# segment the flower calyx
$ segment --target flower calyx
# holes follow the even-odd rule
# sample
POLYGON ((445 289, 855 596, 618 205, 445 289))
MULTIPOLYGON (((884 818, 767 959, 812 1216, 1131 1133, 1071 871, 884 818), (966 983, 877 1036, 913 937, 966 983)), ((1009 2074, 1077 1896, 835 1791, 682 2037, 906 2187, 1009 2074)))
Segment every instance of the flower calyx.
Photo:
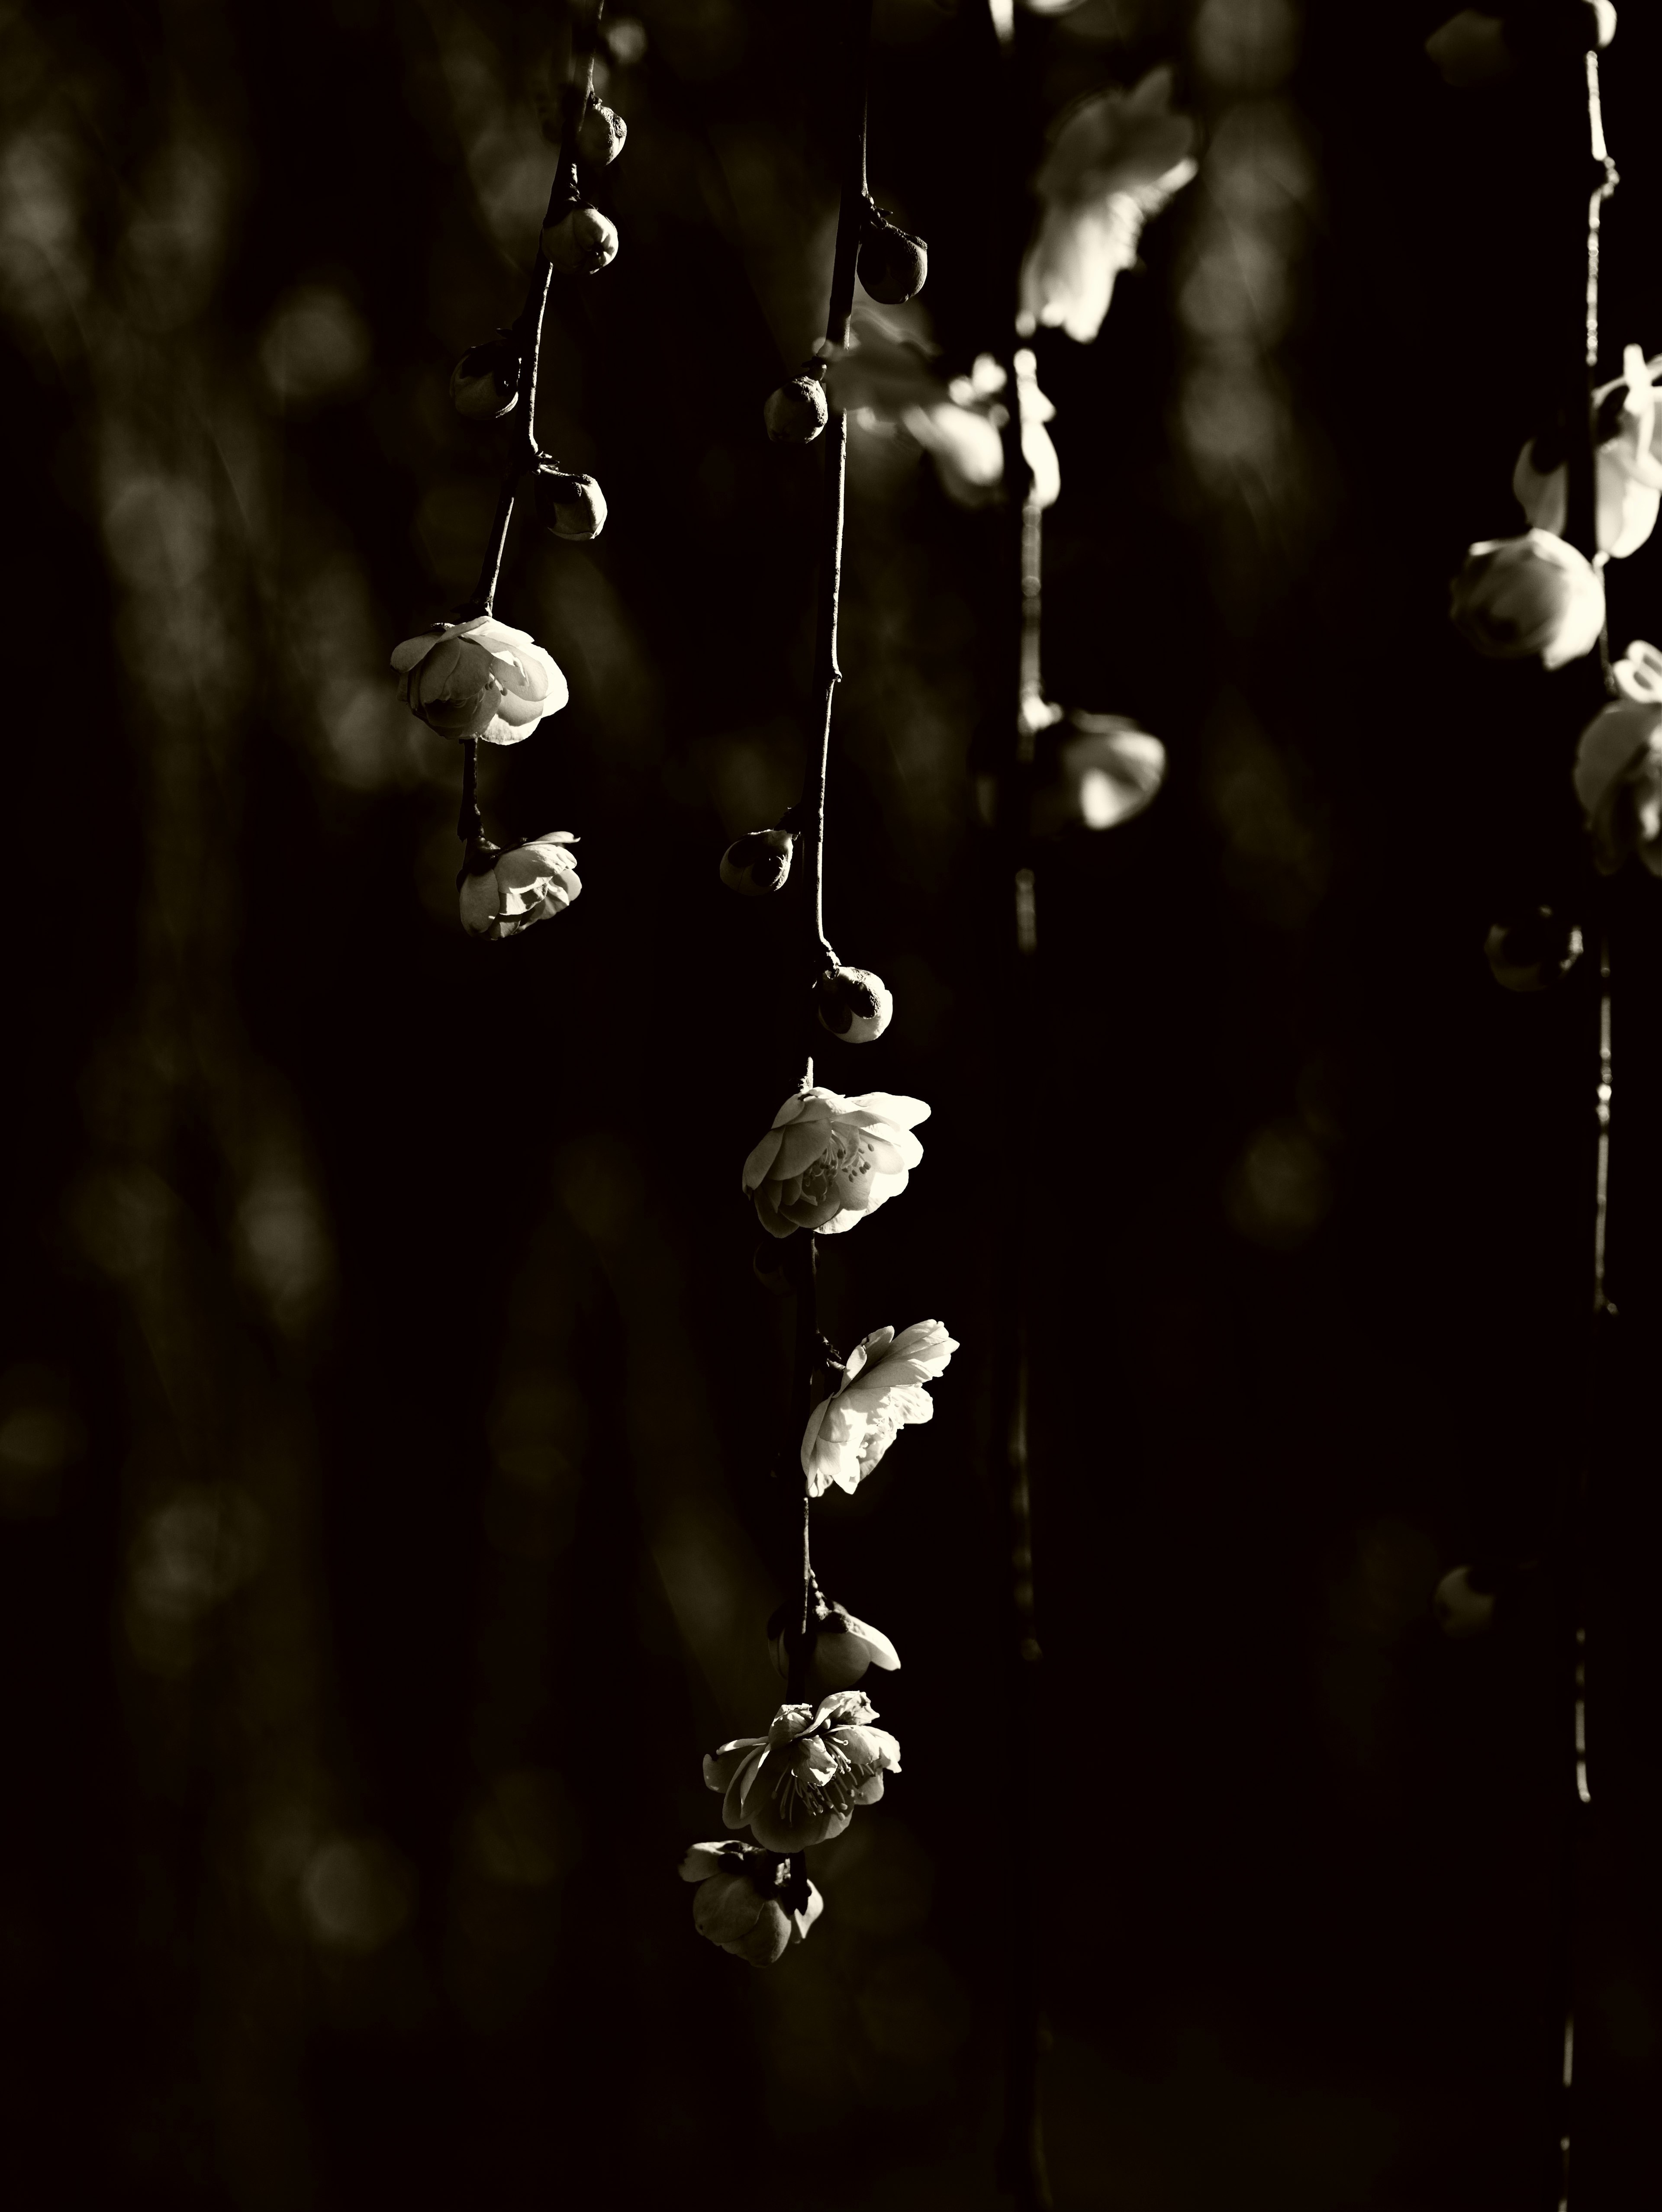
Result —
POLYGON ((893 1009, 892 995, 875 972, 840 965, 825 969, 813 988, 815 1014, 821 1027, 846 1043, 861 1043, 879 1039, 891 1024, 893 1009))
POLYGON ((928 274, 928 246, 922 239, 905 230, 868 199, 861 210, 860 241, 856 257, 856 275, 869 297, 885 306, 899 306, 910 301, 923 289, 928 274))
POLYGON ((570 277, 597 274, 615 258, 620 243, 616 225, 589 201, 578 197, 561 209, 552 207, 539 239, 542 254, 556 274, 570 277))
POLYGON ((517 407, 522 362, 519 343, 509 331, 502 331, 496 337, 469 349, 457 362, 450 377, 449 395, 457 412, 470 420, 492 422, 502 419, 517 407))
POLYGON ((1511 922, 1497 922, 1488 930, 1483 950, 1496 983, 1514 993, 1533 993, 1548 989, 1562 981, 1581 956, 1584 948, 1581 929, 1555 915, 1550 908, 1540 906, 1511 922))
POLYGON ((537 465, 533 483, 533 502, 539 522, 555 537, 570 543, 586 543, 597 538, 604 528, 608 511, 605 495, 593 475, 563 471, 550 458, 541 457, 537 465))
POLYGON ((788 878, 794 853, 794 834, 777 827, 746 833, 727 848, 720 864, 721 880, 728 888, 746 896, 767 896, 781 889, 788 878))
POLYGON ((806 361, 798 374, 776 388, 764 404, 764 420, 768 436, 772 442, 793 445, 807 445, 821 435, 830 418, 825 386, 825 364, 819 360, 806 361))

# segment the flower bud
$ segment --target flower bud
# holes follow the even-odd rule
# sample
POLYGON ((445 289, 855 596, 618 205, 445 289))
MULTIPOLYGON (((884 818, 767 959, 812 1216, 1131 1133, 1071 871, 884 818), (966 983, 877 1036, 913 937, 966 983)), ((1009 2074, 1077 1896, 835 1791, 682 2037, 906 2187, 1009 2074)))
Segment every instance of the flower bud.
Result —
POLYGON ((1542 906, 1514 923, 1496 923, 1488 933, 1483 949, 1496 981, 1508 990, 1525 994, 1547 989, 1565 978, 1581 955, 1584 942, 1579 927, 1555 919, 1550 909, 1542 906))
POLYGON ((469 349, 454 367, 448 391, 456 410, 468 419, 484 421, 500 420, 517 406, 521 360, 516 343, 504 335, 469 349))
POLYGON ((1662 702, 1623 696, 1604 708, 1581 732, 1574 769, 1574 788, 1586 813, 1596 865, 1601 873, 1613 874, 1634 852, 1653 874, 1662 875, 1662 702))
POLYGON ((1481 1589, 1474 1585, 1473 1577, 1477 1570, 1463 1565, 1450 1571, 1438 1583, 1432 1599, 1433 1613, 1445 1634, 1454 1639, 1464 1639, 1482 1633, 1490 1626, 1495 1612, 1496 1593, 1493 1588, 1481 1589))
MULTIPOLYGON (((816 1582, 808 1632, 810 1647, 804 1693, 814 1698, 854 1685, 874 1665, 888 1671, 898 1670, 901 1663, 894 1645, 881 1632, 854 1617, 843 1605, 819 1596, 816 1582)), ((792 1644, 801 1640, 801 1598, 783 1603, 770 1618, 767 1626, 770 1657, 778 1674, 788 1679, 792 1644)))
POLYGON ((814 988, 814 1007, 820 1025, 846 1042, 855 1043, 877 1040, 888 1027, 893 1012, 892 996, 880 977, 873 972, 844 966, 826 970, 814 988))
POLYGON ((824 386, 819 378, 804 374, 788 380, 773 392, 764 404, 764 422, 770 439, 776 442, 805 445, 815 440, 827 426, 829 410, 824 386))
POLYGON ((1582 554, 1555 536, 1536 527, 1515 538, 1478 543, 1470 548, 1461 574, 1451 585, 1451 619, 1474 648, 1487 657, 1516 659, 1538 655, 1549 671, 1589 653, 1598 641, 1604 619, 1604 591, 1600 576, 1582 554))
POLYGON ((607 516, 606 501, 596 480, 587 474, 569 474, 545 462, 538 464, 533 489, 533 501, 539 521, 556 537, 571 542, 587 542, 599 538, 607 516))
POLYGON ((600 100, 591 100, 578 131, 577 149, 580 158, 589 167, 598 169, 610 166, 623 150, 627 133, 627 125, 617 112, 600 100))
POLYGON ((794 843, 793 833, 773 829, 746 833, 728 846, 720 863, 721 879, 727 887, 746 896, 762 896, 778 890, 788 878, 794 843))
POLYGON ((868 207, 856 258, 856 274, 868 295, 882 305, 903 305, 923 289, 928 272, 928 249, 924 241, 899 227, 879 210, 868 207))
POLYGON ((590 204, 580 202, 569 208, 563 216, 543 229, 540 242, 541 252, 557 274, 571 276, 596 274, 614 258, 618 248, 618 233, 611 220, 590 204))

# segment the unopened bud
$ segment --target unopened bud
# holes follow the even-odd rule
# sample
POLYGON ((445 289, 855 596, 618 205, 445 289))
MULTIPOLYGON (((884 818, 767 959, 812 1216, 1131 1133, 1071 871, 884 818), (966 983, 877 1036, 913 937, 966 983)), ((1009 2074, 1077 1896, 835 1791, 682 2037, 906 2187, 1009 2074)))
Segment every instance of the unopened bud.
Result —
POLYGON ((577 146, 580 157, 587 167, 597 169, 609 166, 623 150, 628 130, 624 120, 602 101, 592 100, 579 127, 577 146))
POLYGON ((618 251, 618 233, 611 220, 591 204, 579 202, 541 231, 541 252, 557 274, 572 276, 594 274, 610 264, 618 251))
POLYGON ((770 439, 776 442, 805 445, 815 440, 827 426, 829 410, 824 386, 819 379, 805 374, 792 379, 774 391, 764 404, 764 422, 770 439))
POLYGON ((720 866, 721 880, 727 887, 746 896, 763 896, 780 890, 788 876, 794 848, 793 833, 771 829, 747 833, 731 843, 723 854, 720 866))
MULTIPOLYGON (((809 1613, 805 1689, 815 1698, 851 1686, 874 1665, 892 1672, 901 1664, 895 1646, 882 1632, 853 1616, 844 1606, 819 1595, 816 1581, 809 1613)), ((770 1653, 777 1673, 788 1678, 794 1649, 802 1643, 801 1598, 792 1599, 776 1609, 767 1623, 770 1653)))
POLYGON ((539 465, 534 482, 533 500, 539 522, 557 538, 574 542, 586 542, 599 537, 606 520, 607 507, 604 494, 594 477, 585 474, 569 474, 545 463, 539 465))
POLYGON ((892 1017, 892 996, 880 976, 870 971, 843 967, 825 970, 814 988, 815 1012, 821 1026, 846 1042, 855 1043, 876 1040, 886 1031, 892 1017))
POLYGON ((516 343, 504 336, 471 349, 454 366, 449 385, 450 398, 458 412, 471 420, 497 421, 509 413, 517 404, 521 362, 516 343))
POLYGON ((883 305, 901 306, 923 289, 928 272, 928 250, 925 242, 895 223, 878 209, 868 209, 855 264, 859 280, 870 297, 883 305))
POLYGON ((1580 928, 1555 918, 1551 910, 1543 906, 1514 923, 1497 923, 1488 932, 1483 948, 1494 976, 1503 988, 1516 992, 1537 992, 1549 988, 1566 977, 1582 953, 1583 941, 1580 928))

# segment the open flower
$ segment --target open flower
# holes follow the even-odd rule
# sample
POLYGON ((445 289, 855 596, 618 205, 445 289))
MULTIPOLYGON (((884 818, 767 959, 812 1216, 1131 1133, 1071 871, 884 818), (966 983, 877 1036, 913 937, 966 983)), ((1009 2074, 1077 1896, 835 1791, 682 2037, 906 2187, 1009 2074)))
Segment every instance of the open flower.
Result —
MULTIPOLYGON (((896 1647, 882 1632, 852 1615, 843 1605, 824 1598, 814 1581, 808 1631, 809 1646, 805 1687, 814 1696, 851 1686, 874 1665, 886 1671, 898 1671, 901 1664, 896 1647)), ((801 1595, 778 1607, 767 1623, 770 1653, 776 1672, 788 1678, 793 1644, 800 1640, 801 1595)))
POLYGON ((1518 538, 1476 544, 1469 549, 1462 571, 1451 585, 1451 619, 1476 651, 1490 658, 1526 658, 1538 655, 1549 671, 1586 654, 1598 641, 1604 619, 1604 594, 1601 577, 1582 554, 1545 530, 1533 528, 1518 538))
POLYGON ((1575 789, 1586 816, 1596 864, 1602 873, 1614 873, 1634 852, 1650 872, 1662 876, 1662 702, 1622 698, 1605 707, 1587 726, 1580 739, 1574 771, 1575 789))
POLYGON ((777 1238, 801 1228, 827 1236, 845 1231, 906 1187, 910 1170, 921 1163, 922 1147, 910 1130, 929 1115, 928 1105, 913 1098, 878 1092, 848 1098, 825 1088, 810 1087, 793 1094, 780 1109, 770 1130, 749 1154, 742 1172, 742 1188, 753 1200, 763 1228, 777 1238))
POLYGON ((694 1924, 701 1935, 756 1967, 773 1966, 788 1948, 802 1942, 823 1909, 823 1899, 812 1881, 806 1882, 807 1904, 793 1908, 786 1903, 792 1875, 791 1861, 735 1838, 692 1845, 679 1864, 681 1879, 699 1884, 693 1903, 694 1924))
POLYGON ((941 1374, 959 1345, 937 1321, 915 1323, 897 1335, 891 1327, 874 1331, 855 1346, 831 1394, 810 1410, 800 1453, 810 1496, 820 1496, 832 1482, 851 1494, 880 1462, 902 1426, 931 1420, 934 1407, 923 1385, 941 1374))
POLYGON ((1108 311, 1117 273, 1135 265, 1142 228, 1198 171, 1191 153, 1196 131, 1192 119, 1170 112, 1172 70, 1165 66, 1149 72, 1131 92, 1107 91, 1080 101, 1061 119, 1034 182, 1043 210, 1020 271, 1019 328, 1029 334, 1039 325, 1061 327, 1079 343, 1094 341, 1108 311))
MULTIPOLYGON (((1631 344, 1624 349, 1622 377, 1599 388, 1593 396, 1601 428, 1611 409, 1616 410, 1613 434, 1599 441, 1596 455, 1596 532, 1599 551, 1613 558, 1624 558, 1645 544, 1654 531, 1662 506, 1662 463, 1653 451, 1657 434, 1657 409, 1650 368, 1640 347, 1631 344)), ((1555 441, 1547 436, 1529 441, 1520 453, 1513 479, 1513 490, 1531 525, 1551 533, 1562 533, 1567 516, 1568 470, 1553 448, 1555 441)))
POLYGON ((562 709, 569 699, 567 682, 552 657, 527 635, 487 616, 455 624, 441 624, 399 645, 392 656, 392 666, 399 672, 399 695, 416 715, 443 736, 505 745, 517 744, 530 735, 542 718, 562 709))
POLYGON ((876 1711, 862 1692, 845 1689, 823 1698, 817 1708, 803 1704, 781 1706, 764 1738, 733 1740, 704 1759, 706 1786, 723 1794, 722 1820, 730 1830, 748 1826, 757 1842, 770 1850, 793 1854, 843 1832, 858 1806, 875 1802, 884 1793, 883 1774, 900 1770, 900 1746, 892 1735, 872 1726, 876 1711))
POLYGON ((555 832, 491 854, 482 848, 478 858, 492 864, 475 871, 465 866, 459 887, 460 922, 469 934, 495 941, 512 936, 539 921, 566 910, 581 892, 575 864, 565 848, 579 841, 571 832, 555 832))

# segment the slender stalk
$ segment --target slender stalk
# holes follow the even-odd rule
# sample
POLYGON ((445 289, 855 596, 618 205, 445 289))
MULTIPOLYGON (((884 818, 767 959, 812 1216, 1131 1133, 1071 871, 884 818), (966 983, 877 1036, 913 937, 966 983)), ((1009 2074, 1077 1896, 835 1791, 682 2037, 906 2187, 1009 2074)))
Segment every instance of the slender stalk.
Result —
POLYGON ((478 798, 478 739, 468 738, 462 744, 462 787, 456 832, 458 839, 471 848, 481 842, 483 836, 483 822, 478 798))

